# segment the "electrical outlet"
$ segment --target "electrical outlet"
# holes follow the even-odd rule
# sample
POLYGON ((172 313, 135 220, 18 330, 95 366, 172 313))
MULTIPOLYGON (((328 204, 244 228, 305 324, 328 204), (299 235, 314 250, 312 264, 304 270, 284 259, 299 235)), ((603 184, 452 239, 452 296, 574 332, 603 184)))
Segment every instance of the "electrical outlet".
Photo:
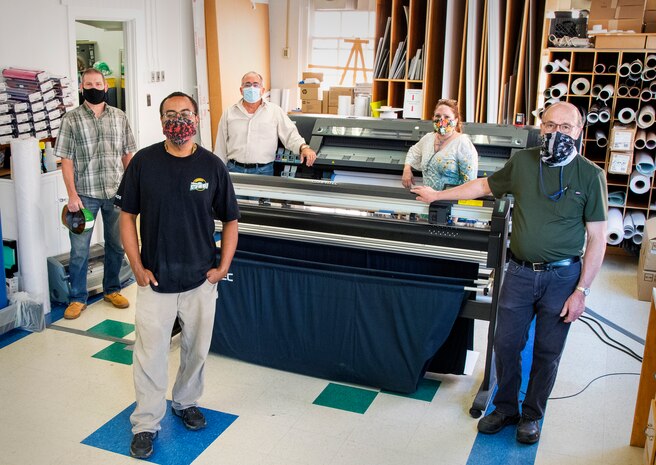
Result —
POLYGON ((151 71, 151 82, 155 82, 156 80, 156 75, 155 71, 151 71))
POLYGON ((147 106, 150 107, 151 105, 151 95, 149 94, 146 95, 147 101, 147 106))
POLYGON ((284 47, 286 48, 283 48, 282 54, 284 58, 289 58, 290 56, 290 52, 289 47, 284 47))
POLYGON ((156 71, 156 82, 160 82, 161 81, 160 76, 160 71, 156 71))
POLYGON ((163 69, 160 73, 161 73, 160 75, 162 83, 164 80, 165 82, 165 73, 163 69))

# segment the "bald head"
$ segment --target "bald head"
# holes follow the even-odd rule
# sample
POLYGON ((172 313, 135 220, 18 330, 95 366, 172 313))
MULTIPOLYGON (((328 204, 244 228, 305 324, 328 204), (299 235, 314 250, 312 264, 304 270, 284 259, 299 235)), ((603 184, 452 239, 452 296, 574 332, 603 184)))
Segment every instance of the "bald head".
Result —
POLYGON ((542 121, 541 134, 557 131, 560 127, 560 131, 568 135, 574 139, 578 139, 583 128, 583 120, 581 114, 576 106, 567 102, 557 102, 546 109, 542 115, 542 121), (562 129, 568 127, 572 127, 569 132, 562 129), (549 126, 555 126, 552 130, 549 130, 549 126))

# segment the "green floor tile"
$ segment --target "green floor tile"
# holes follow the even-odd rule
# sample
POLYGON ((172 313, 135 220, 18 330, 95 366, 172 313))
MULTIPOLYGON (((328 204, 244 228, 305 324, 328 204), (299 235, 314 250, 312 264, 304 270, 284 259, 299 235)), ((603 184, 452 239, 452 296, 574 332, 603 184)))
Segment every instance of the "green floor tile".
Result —
POLYGON ((95 358, 123 364, 128 365, 132 365, 132 359, 133 351, 128 348, 129 347, 124 344, 116 342, 112 344, 106 348, 95 354, 92 356, 95 358))
POLYGON ((134 331, 134 324, 126 323, 108 319, 98 324, 87 330, 88 332, 101 335, 116 337, 121 338, 134 331))
POLYGON ((401 394, 396 392, 388 391, 381 391, 382 393, 394 395, 409 398, 420 400, 428 402, 431 402, 433 398, 441 383, 441 382, 437 380, 427 379, 422 379, 419 384, 418 389, 414 393, 408 394, 401 394))
POLYGON ((365 413, 379 392, 363 389, 330 383, 315 400, 312 404, 320 405, 332 408, 339 409, 361 414, 365 413))

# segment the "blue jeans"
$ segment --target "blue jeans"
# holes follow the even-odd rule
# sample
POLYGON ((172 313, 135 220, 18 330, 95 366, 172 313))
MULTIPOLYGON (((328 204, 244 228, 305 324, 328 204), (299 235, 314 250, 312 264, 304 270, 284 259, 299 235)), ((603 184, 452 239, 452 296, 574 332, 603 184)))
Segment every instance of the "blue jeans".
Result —
MULTIPOLYGON (((117 292, 121 289, 120 285, 119 274, 124 256, 124 250, 120 241, 119 222, 120 210, 114 206, 114 199, 98 199, 80 196, 84 207, 92 213, 95 220, 100 210, 102 214, 104 229, 104 254, 103 289, 105 295, 117 292)), ((87 282, 89 251, 93 228, 81 234, 76 234, 69 232, 71 246, 69 270, 69 277, 71 288, 68 302, 79 302, 86 303, 88 297, 87 282)))
MULTIPOLYGON (((229 160, 226 165, 229 171, 230 172, 261 175, 272 176, 274 175, 274 171, 273 162, 266 164, 259 164, 255 167, 250 168, 246 168, 235 164, 233 161, 229 160)), ((241 199, 258 200, 259 198, 252 197, 236 197, 241 199)), ((271 199, 259 199, 263 202, 269 202, 271 199)))
POLYGON ((497 324, 494 343, 498 388, 494 401, 497 411, 507 415, 514 415, 520 412, 518 398, 522 380, 521 353, 527 343, 529 327, 535 315, 536 319, 533 358, 526 396, 522 405, 522 413, 533 419, 541 419, 556 378, 559 363, 571 324, 564 322, 560 314, 565 301, 574 291, 578 282, 581 270, 581 262, 549 271, 536 272, 511 260, 509 263, 500 294, 497 324))

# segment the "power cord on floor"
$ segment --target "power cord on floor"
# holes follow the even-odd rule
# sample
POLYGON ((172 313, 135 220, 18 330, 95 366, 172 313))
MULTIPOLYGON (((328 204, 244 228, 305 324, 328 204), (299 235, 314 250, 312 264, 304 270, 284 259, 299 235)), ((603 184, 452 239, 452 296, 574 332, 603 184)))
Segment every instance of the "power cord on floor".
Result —
POLYGON ((549 397, 548 400, 558 400, 570 398, 577 396, 583 392, 594 382, 602 378, 610 376, 629 375, 640 375, 640 373, 628 372, 618 372, 614 373, 608 373, 597 377, 593 379, 582 389, 578 392, 574 394, 565 396, 553 397, 549 397))
POLYGON ((591 317, 581 315, 579 318, 580 321, 588 326, 591 330, 603 343, 624 353, 635 359, 640 362, 642 362, 643 358, 627 346, 614 339, 608 335, 599 321, 591 317), (604 339, 590 323, 595 323, 607 339, 613 343, 610 343, 604 339))

